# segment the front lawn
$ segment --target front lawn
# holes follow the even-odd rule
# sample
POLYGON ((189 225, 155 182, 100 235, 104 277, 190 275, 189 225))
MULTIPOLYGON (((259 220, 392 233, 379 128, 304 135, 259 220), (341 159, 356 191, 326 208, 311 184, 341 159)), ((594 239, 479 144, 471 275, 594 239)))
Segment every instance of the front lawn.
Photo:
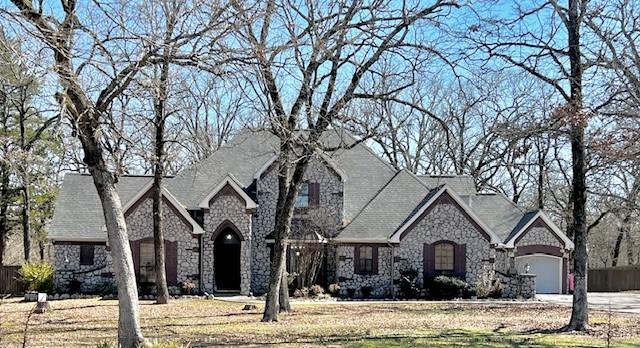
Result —
MULTIPOLYGON (((325 345, 359 347, 463 346, 510 347, 522 345, 536 347, 568 346, 581 347, 587 346, 606 347, 607 332, 611 332, 613 346, 628 347, 640 345, 640 315, 593 312, 591 316, 592 330, 588 335, 557 333, 557 329, 567 322, 570 314, 570 308, 536 302, 528 303, 471 304, 467 303, 398 303, 294 304, 294 313, 282 316, 280 323, 260 324, 261 310, 242 311, 243 304, 213 300, 174 300, 168 305, 155 305, 150 301, 141 301, 141 312, 143 331, 148 338, 158 341, 171 341, 195 347, 218 345, 301 345, 310 346, 325 345)), ((26 347, 82 346, 94 346, 102 342, 114 342, 116 338, 117 301, 87 300, 51 301, 51 312, 31 315, 27 326, 26 347)), ((25 326, 29 311, 35 304, 12 300, 0 305, 0 346, 22 346, 25 326)))

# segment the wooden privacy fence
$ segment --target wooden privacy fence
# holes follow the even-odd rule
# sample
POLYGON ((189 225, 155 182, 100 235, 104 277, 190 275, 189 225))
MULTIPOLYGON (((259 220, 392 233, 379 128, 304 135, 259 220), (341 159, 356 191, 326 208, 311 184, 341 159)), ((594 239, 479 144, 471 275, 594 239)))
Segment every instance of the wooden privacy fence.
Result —
POLYGON ((13 294, 24 293, 24 287, 22 283, 18 279, 18 272, 21 266, 0 266, 0 294, 4 294, 9 293, 13 294))
POLYGON ((614 268, 592 269, 588 269, 588 291, 599 291, 601 292, 614 291, 640 290, 640 266, 635 266, 631 267, 618 267, 614 268))

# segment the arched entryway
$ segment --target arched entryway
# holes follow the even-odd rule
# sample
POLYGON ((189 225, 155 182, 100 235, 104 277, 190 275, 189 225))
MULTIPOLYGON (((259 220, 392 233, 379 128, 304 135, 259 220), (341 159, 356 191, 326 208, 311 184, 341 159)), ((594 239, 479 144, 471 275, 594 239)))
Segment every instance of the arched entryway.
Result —
POLYGON ((240 262, 241 252, 241 239, 238 233, 230 226, 224 226, 215 237, 214 248, 215 286, 217 291, 240 291, 240 272, 241 266, 240 262))

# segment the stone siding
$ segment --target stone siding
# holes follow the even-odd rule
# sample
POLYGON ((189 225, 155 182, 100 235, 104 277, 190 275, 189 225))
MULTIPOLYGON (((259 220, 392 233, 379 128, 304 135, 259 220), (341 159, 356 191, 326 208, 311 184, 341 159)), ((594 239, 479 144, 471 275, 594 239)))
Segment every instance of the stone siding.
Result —
POLYGON ((539 227, 537 226, 532 228, 525 232, 521 239, 516 242, 515 247, 521 246, 534 245, 547 245, 552 246, 563 247, 563 245, 557 238, 555 234, 546 227, 539 227))
POLYGON ((470 220, 460 211, 457 205, 446 203, 436 203, 432 210, 418 222, 401 241, 395 251, 394 279, 399 279, 402 271, 413 270, 417 271, 418 284, 423 285, 423 249, 425 243, 431 244, 441 240, 447 240, 459 244, 466 244, 466 281, 471 284, 475 284, 477 277, 485 267, 492 267, 491 258, 495 256, 495 251, 491 248, 489 243, 470 220))
POLYGON ((56 271, 54 274, 54 282, 57 292, 69 292, 68 286, 72 280, 76 280, 80 282, 80 288, 81 292, 86 293, 96 292, 102 287, 103 283, 113 284, 111 261, 111 255, 106 249, 106 245, 94 245, 94 263, 91 265, 80 265, 80 245, 62 244, 52 244, 53 253, 52 258, 52 263, 56 271))
POLYGON ((353 289, 355 297, 362 297, 362 287, 371 287, 372 289, 370 296, 374 298, 387 298, 392 296, 392 248, 384 246, 378 246, 378 274, 364 275, 366 274, 354 274, 354 246, 350 245, 339 245, 337 248, 337 259, 338 261, 337 272, 341 295, 348 296, 349 289, 353 289))
POLYGON ((504 275, 498 275, 502 285, 502 297, 514 299, 516 298, 531 299, 535 297, 536 293, 536 276, 533 274, 520 274, 504 275))
MULTIPOLYGON (((270 266, 270 251, 265 237, 272 233, 274 228, 278 189, 278 182, 275 164, 268 168, 257 183, 258 208, 253 217, 254 234, 251 289, 254 293, 261 294, 267 291, 270 266)), ((293 218, 306 220, 316 226, 318 231, 329 236, 335 235, 342 223, 343 213, 343 185, 341 179, 337 173, 327 165, 325 161, 318 157, 314 157, 310 162, 304 176, 304 180, 319 183, 319 206, 314 208, 296 209, 293 218)), ((329 279, 335 279, 335 267, 330 265, 328 269, 329 279)))
MULTIPOLYGON (((198 237, 194 238, 192 231, 192 226, 179 217, 174 211, 166 202, 163 202, 163 222, 164 236, 165 240, 177 242, 177 281, 178 283, 188 280, 198 284, 198 237)), ((126 218, 127 228, 130 241, 153 238, 153 212, 152 208, 153 200, 150 196, 137 206, 126 218)), ((170 292, 175 293, 179 292, 178 286, 169 286, 170 292)))
POLYGON ((252 243, 251 222, 251 214, 246 211, 244 200, 235 194, 231 194, 227 191, 214 198, 210 203, 209 211, 204 214, 204 223, 205 235, 203 241, 203 291, 210 293, 215 292, 215 273, 214 250, 215 241, 213 238, 213 234, 221 224, 228 220, 238 229, 241 234, 240 267, 240 293, 244 295, 249 295, 250 291, 251 271, 251 247, 252 243))
MULTIPOLYGON (((80 265, 80 245, 53 244, 54 253, 53 262, 56 272, 54 277, 56 286, 62 290, 67 289, 70 281, 76 279, 82 283, 81 288, 82 292, 91 292, 107 283, 114 284, 111 256, 104 246, 96 246, 94 250, 94 265, 80 265)), ((193 237, 192 226, 183 221, 166 202, 163 202, 163 218, 164 236, 167 241, 177 241, 177 283, 187 280, 198 282, 198 239, 193 237)), ((153 238, 152 197, 147 197, 131 212, 125 218, 130 241, 149 238, 153 238)), ((175 286, 169 286, 170 293, 178 293, 179 289, 175 286)))

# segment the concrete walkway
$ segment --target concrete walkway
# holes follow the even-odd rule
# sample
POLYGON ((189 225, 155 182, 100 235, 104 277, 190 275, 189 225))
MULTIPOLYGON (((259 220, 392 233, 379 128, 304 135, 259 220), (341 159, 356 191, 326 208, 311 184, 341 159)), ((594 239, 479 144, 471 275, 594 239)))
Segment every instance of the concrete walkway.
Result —
MULTIPOLYGON (((608 311, 610 307, 612 311, 626 313, 640 314, 640 292, 590 292, 588 295, 588 300, 590 309, 604 311, 608 311)), ((537 298, 544 302, 572 306, 572 295, 544 294, 538 294, 537 298)))

